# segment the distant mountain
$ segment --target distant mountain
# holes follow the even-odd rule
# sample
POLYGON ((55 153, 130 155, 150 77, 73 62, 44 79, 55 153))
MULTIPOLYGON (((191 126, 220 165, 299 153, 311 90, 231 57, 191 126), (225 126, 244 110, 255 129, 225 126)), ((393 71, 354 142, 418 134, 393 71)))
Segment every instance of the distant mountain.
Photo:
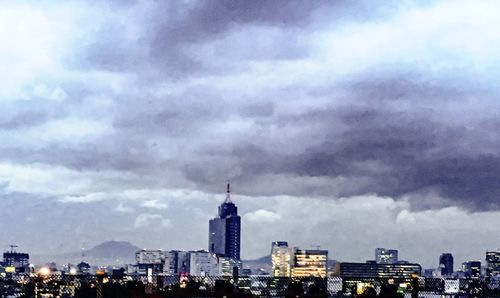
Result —
POLYGON ((250 260, 244 260, 242 261, 246 264, 252 264, 271 265, 271 255, 267 255, 256 259, 250 260))
POLYGON ((135 253, 142 249, 126 241, 106 241, 84 252, 86 256, 99 259, 116 259, 114 260, 123 259, 135 259, 135 253))
POLYGON ((69 263, 76 264, 83 260, 91 265, 95 265, 102 266, 106 265, 119 266, 132 263, 135 263, 135 253, 142 249, 126 241, 116 241, 106 241, 90 249, 79 252, 73 252, 60 254, 58 255, 32 256, 31 261, 36 264, 41 264, 49 262, 55 262, 58 264, 65 264, 69 263))
POLYGON ((260 274, 265 272, 270 273, 272 268, 271 255, 266 255, 268 256, 264 256, 257 259, 249 260, 244 260, 242 261, 244 269, 245 268, 251 269, 254 274, 260 274))

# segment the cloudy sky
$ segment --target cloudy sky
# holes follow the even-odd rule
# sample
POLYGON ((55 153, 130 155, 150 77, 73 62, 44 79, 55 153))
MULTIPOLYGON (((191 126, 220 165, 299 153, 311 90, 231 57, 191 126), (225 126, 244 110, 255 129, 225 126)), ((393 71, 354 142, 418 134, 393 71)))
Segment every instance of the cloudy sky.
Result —
POLYGON ((0 2, 0 237, 2 247, 15 242, 24 250, 39 254, 76 250, 108 240, 127 240, 143 248, 194 249, 207 247, 208 220, 215 215, 218 204, 224 199, 225 180, 232 180, 233 196, 242 216, 242 257, 247 259, 269 254, 271 241, 284 240, 301 247, 319 245, 330 250, 330 258, 345 261, 362 261, 372 258, 374 247, 399 248, 401 258, 435 268, 440 252, 453 252, 457 262, 484 258, 484 251, 500 247, 500 134, 500 84, 500 29, 498 1, 343 1, 219 0, 209 1, 4 1, 0 2))

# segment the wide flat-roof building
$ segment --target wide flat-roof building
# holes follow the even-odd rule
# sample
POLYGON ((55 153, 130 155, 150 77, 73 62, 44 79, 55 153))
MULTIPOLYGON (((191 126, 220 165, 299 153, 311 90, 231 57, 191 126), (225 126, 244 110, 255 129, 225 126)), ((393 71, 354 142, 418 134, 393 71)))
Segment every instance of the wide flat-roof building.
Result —
POLYGON ((328 251, 326 250, 313 249, 305 250, 295 248, 293 256, 293 260, 292 277, 319 277, 323 278, 327 276, 327 269, 328 251))
POLYGON ((346 262, 340 263, 340 277, 345 278, 371 278, 375 279, 382 278, 393 278, 408 279, 413 277, 416 275, 420 276, 422 271, 420 264, 407 263, 385 264, 380 264, 373 261, 371 262, 362 263, 346 262))

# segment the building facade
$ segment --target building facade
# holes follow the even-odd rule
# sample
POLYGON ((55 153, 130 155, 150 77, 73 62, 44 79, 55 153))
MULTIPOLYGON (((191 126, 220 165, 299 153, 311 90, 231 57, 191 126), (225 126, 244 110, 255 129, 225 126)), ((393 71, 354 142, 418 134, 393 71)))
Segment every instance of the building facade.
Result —
POLYGON ((241 261, 233 258, 225 257, 218 257, 218 272, 220 276, 239 276, 241 271, 242 271, 242 265, 241 261))
POLYGON ((296 248, 295 247, 293 255, 293 267, 291 271, 291 275, 295 278, 308 277, 319 277, 323 278, 327 276, 327 270, 328 250, 304 250, 296 248))
POLYGON ((213 253, 207 251, 201 250, 199 251, 191 251, 189 254, 189 274, 195 276, 214 276, 219 275, 219 271, 218 262, 217 256, 213 253))
POLYGON ((486 272, 487 276, 500 276, 500 251, 498 250, 496 251, 492 251, 486 252, 486 272))
POLYGON ((454 262, 453 257, 451 253, 444 253, 440 256, 439 261, 439 267, 441 276, 446 277, 446 276, 450 276, 454 273, 453 262, 454 262))
POLYGON ((188 251, 178 250, 170 250, 167 254, 165 261, 164 273, 172 275, 182 274, 189 273, 190 267, 190 254, 188 251))
POLYGON ((375 251, 375 259, 376 263, 381 264, 394 264, 398 263, 398 250, 392 249, 380 248, 376 248, 375 251))
POLYGON ((164 262, 166 258, 167 252, 166 252, 162 250, 150 250, 142 249, 136 253, 136 263, 157 264, 164 263, 164 262))
POLYGON ((391 278, 408 279, 415 276, 420 276, 422 271, 421 266, 418 264, 407 263, 389 264, 381 264, 371 261, 372 262, 360 263, 346 262, 340 263, 340 277, 353 279, 360 278, 391 278))
POLYGON ((150 250, 142 249, 136 253, 136 271, 140 274, 148 274, 148 272, 153 273, 162 273, 164 270, 165 261, 167 257, 167 252, 160 250, 150 250))
POLYGON ((28 272, 29 260, 29 254, 25 253, 19 253, 12 250, 3 254, 3 266, 18 273, 28 272))
POLYGON ((479 261, 470 261, 462 263, 462 269, 466 278, 477 278, 481 277, 481 262, 479 261))
POLYGON ((288 247, 288 243, 283 241, 277 241, 272 243, 271 256, 272 266, 272 270, 271 275, 274 277, 291 277, 292 259, 292 248, 288 247))
POLYGON ((230 194, 230 186, 228 183, 227 188, 227 193, 225 201, 218 207, 218 216, 209 221, 209 247, 208 251, 217 255, 217 256, 231 258, 236 260, 240 260, 241 219, 238 213, 236 205, 231 201, 230 194))

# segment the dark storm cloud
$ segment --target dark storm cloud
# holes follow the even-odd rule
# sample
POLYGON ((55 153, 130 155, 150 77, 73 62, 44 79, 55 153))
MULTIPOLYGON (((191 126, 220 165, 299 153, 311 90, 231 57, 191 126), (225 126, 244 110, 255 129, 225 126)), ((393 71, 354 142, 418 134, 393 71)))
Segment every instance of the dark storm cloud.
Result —
POLYGON ((0 129, 9 130, 14 130, 32 126, 36 125, 42 122, 47 118, 45 114, 39 111, 24 111, 8 117, 3 117, 0 121, 0 129))
POLYGON ((308 43, 335 44, 342 34, 327 42, 320 33, 319 41, 311 37, 315 30, 334 30, 350 22, 357 26, 373 17, 380 20, 396 11, 397 4, 382 5, 374 9, 370 2, 332 1, 244 1, 140 2, 129 1, 100 6, 106 11, 113 10, 82 43, 82 48, 72 58, 72 66, 80 71, 92 69, 107 70, 125 82, 113 84, 99 78, 90 83, 71 80, 60 83, 68 96, 67 100, 38 107, 35 102, 24 112, 11 115, 0 122, 3 129, 13 129, 71 115, 83 118, 107 119, 110 131, 87 142, 38 144, 32 148, 1 147, 2 159, 29 163, 40 162, 59 165, 78 170, 114 170, 125 174, 136 173, 150 182, 163 169, 183 175, 182 187, 195 186, 202 190, 219 191, 218 182, 231 178, 241 183, 243 192, 251 195, 274 194, 310 195, 312 188, 314 194, 326 196, 347 196, 373 193, 399 198, 411 195, 414 206, 419 207, 419 195, 433 192, 457 204, 474 210, 499 207, 494 179, 500 166, 497 152, 491 149, 500 145, 497 137, 484 134, 480 128, 488 121, 495 128, 497 119, 483 119, 468 112, 470 98, 480 97, 485 110, 498 109, 494 96, 497 92, 487 83, 479 84, 477 78, 484 78, 480 71, 434 70, 406 63, 382 67, 364 67, 339 78, 332 69, 343 65, 336 60, 333 66, 310 55, 308 43), (310 59, 312 65, 325 64, 319 73, 332 71, 332 84, 322 83, 323 77, 292 68, 298 75, 289 82, 280 82, 279 63, 283 59, 293 62, 310 59), (267 72, 276 74, 266 86, 251 81, 261 79, 244 67, 246 61, 261 59, 267 72), (261 189, 258 178, 279 180, 296 179, 292 188, 283 183, 261 189), (269 43, 258 43, 253 34, 256 27, 264 37, 272 36, 269 43), (297 182, 317 177, 327 179, 317 185, 297 182), (99 99, 92 102, 92 97, 103 97, 108 106, 101 108, 99 99), (200 82, 190 82, 188 76, 197 76, 200 82), (212 49, 203 46, 220 43, 212 49))
MULTIPOLYGON (((290 137, 283 143, 272 145, 275 140, 266 138, 266 132, 259 136, 231 146, 204 148, 198 150, 197 157, 183 168, 186 177, 197 184, 201 189, 216 190, 211 188, 223 175, 239 182, 242 192, 252 195, 273 194, 290 194, 302 196, 314 194, 325 196, 346 197, 373 193, 394 198, 410 198, 414 208, 442 207, 442 205, 458 205, 471 210, 488 210, 500 208, 500 189, 496 180, 500 173, 500 156, 496 149, 500 144, 500 139, 491 133, 500 123, 495 117, 475 115, 466 109, 469 98, 482 97, 482 104, 491 109, 497 108, 495 101, 495 91, 473 83, 472 78, 434 80, 424 73, 417 74, 402 73, 385 73, 372 81, 360 75, 359 81, 339 85, 330 90, 342 88, 348 97, 342 104, 333 100, 329 103, 308 111, 297 111, 292 115, 266 113, 266 104, 254 108, 266 115, 274 115, 269 122, 255 121, 254 131, 266 127, 277 127, 277 134, 290 137), (279 181, 284 174, 288 177, 342 179, 344 187, 333 188, 326 184, 317 186, 313 193, 309 185, 284 188, 279 186, 262 189, 253 187, 256 177, 270 175, 279 181), (317 144, 304 144, 302 140, 291 137, 303 126, 319 128, 311 132, 319 135, 321 139, 317 144), (303 148, 301 153, 284 154, 280 147, 303 148), (446 203, 436 197, 434 207, 427 198, 429 194, 443 198, 446 203), (349 98, 357 98, 352 104, 349 98)), ((315 96, 328 98, 330 93, 328 88, 310 90, 315 96)), ((252 117, 258 120, 259 112, 252 117)))
POLYGON ((129 71, 141 74, 141 79, 158 81, 160 77, 171 79, 203 74, 221 74, 245 67, 245 60, 276 59, 297 59, 308 55, 307 46, 298 40, 296 36, 309 34, 308 27, 319 20, 335 20, 340 24, 345 22, 362 21, 380 17, 376 12, 392 13, 398 5, 383 2, 375 6, 369 1, 302 1, 270 0, 246 1, 242 0, 232 1, 174 1, 142 2, 126 1, 124 5, 117 4, 104 7, 118 14, 127 12, 138 26, 133 35, 128 30, 128 24, 113 19, 105 21, 93 39, 85 42, 79 55, 70 59, 75 66, 103 69, 113 71, 129 71), (251 27, 267 29, 277 29, 272 40, 262 40, 250 31, 249 36, 230 41, 221 46, 209 49, 202 46, 222 40, 232 32, 251 27), (239 57, 232 57, 236 52, 239 57), (214 63, 213 59, 222 60, 214 63))
MULTIPOLYGON (((131 39, 126 37, 127 24, 118 24, 112 21, 106 23, 101 27, 95 40, 88 42, 81 53, 79 65, 89 64, 98 68, 116 71, 128 71, 151 72, 171 77, 182 74, 191 75, 204 68, 206 53, 202 52, 200 46, 206 42, 211 42, 223 37, 230 30, 246 25, 254 24, 258 26, 283 27, 306 25, 309 21, 308 17, 320 6, 320 2, 288 1, 222 1, 208 2, 204 1, 184 2, 164 1, 166 2, 147 2, 136 17, 136 21, 141 24, 138 34, 131 39), (185 54, 191 51, 195 53, 191 55, 185 54)), ((272 54, 274 58, 285 57, 293 52, 290 47, 282 53, 276 52, 272 54)), ((136 9, 128 3, 124 9, 136 9)), ((263 56, 269 55, 266 51, 260 51, 263 56)))

